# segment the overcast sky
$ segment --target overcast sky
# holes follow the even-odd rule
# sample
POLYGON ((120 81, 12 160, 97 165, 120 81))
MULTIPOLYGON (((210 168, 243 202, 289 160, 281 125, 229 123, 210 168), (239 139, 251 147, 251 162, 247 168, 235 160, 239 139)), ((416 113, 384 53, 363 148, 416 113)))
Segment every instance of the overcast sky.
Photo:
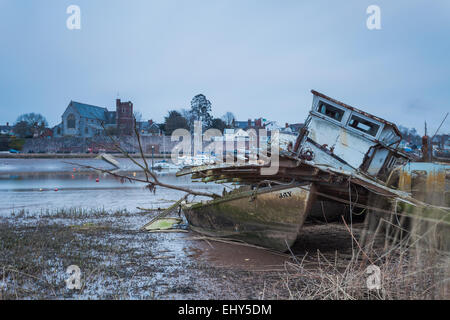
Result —
MULTIPOLYGON (((123 100, 131 100, 144 118, 161 122, 169 109, 189 108, 192 96, 203 92, 212 103, 213 116, 220 117, 227 111, 233 112, 239 120, 261 117, 276 121, 280 124, 303 122, 311 105, 313 89, 403 126, 416 127, 422 134, 425 120, 433 133, 450 107, 450 0, 419 1, 409 0, 401 1, 359 0, 337 1, 188 0, 184 1, 107 0, 0 0, 0 111, 0 123, 14 122, 21 113, 41 112, 52 126, 57 124, 69 102, 73 100, 114 109, 117 95, 123 100), (381 8, 381 30, 368 30, 366 26, 366 8, 374 3, 381 8), (66 8, 73 3, 81 8, 81 30, 68 30, 66 8)), ((450 132, 450 118, 441 131, 450 132)))

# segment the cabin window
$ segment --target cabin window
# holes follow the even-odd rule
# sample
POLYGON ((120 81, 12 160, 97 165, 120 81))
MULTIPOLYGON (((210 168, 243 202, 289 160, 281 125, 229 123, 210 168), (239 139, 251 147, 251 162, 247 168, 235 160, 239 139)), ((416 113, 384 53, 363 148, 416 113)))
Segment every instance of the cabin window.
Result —
POLYGON ((67 128, 71 129, 75 129, 76 127, 75 120, 76 122, 75 116, 72 114, 70 114, 67 118, 67 128))
POLYGON ((318 112, 327 116, 335 120, 340 122, 342 119, 345 111, 340 109, 323 102, 320 102, 318 110, 318 112))
POLYGON ((348 125, 353 128, 370 135, 372 136, 376 136, 380 126, 379 125, 368 120, 362 118, 355 115, 353 115, 350 120, 348 125))
POLYGON ((386 167, 389 168, 395 167, 394 166, 396 163, 397 158, 396 160, 396 158, 392 156, 388 163, 386 167))

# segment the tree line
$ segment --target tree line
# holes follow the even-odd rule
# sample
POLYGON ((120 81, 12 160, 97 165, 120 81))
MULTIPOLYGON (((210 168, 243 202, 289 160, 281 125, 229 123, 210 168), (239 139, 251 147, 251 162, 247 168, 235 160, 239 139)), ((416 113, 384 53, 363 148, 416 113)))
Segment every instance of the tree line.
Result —
POLYGON ((165 132, 166 135, 170 135, 177 129, 184 129, 193 131, 194 123, 196 121, 201 121, 204 130, 212 128, 220 130, 223 134, 224 129, 233 127, 235 119, 234 115, 230 112, 225 113, 221 118, 214 118, 211 113, 212 111, 212 103, 202 94, 197 94, 191 101, 191 109, 170 110, 165 118, 161 129, 165 132))
POLYGON ((13 127, 13 131, 15 135, 21 138, 25 138, 40 137, 48 127, 48 123, 45 117, 38 113, 28 113, 22 115, 18 117, 13 127))

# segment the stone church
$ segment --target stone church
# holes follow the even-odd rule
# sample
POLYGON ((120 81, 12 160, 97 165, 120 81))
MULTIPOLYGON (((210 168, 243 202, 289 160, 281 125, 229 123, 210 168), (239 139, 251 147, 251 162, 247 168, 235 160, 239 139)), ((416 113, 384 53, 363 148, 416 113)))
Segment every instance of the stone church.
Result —
POLYGON ((62 116, 62 122, 53 129, 54 135, 56 137, 68 136, 81 137, 91 137, 102 134, 104 129, 112 128, 117 129, 117 133, 121 135, 131 135, 133 131, 133 105, 130 101, 126 102, 122 102, 118 98, 116 101, 116 111, 110 111, 106 108, 82 103, 74 101, 70 102, 62 116))

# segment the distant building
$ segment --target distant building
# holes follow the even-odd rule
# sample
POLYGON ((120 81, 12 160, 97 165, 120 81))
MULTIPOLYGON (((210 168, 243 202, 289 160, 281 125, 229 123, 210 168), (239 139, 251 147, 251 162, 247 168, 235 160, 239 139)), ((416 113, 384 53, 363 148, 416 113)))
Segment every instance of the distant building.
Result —
POLYGON ((139 131, 141 135, 158 136, 162 135, 162 131, 160 125, 159 125, 152 121, 154 120, 147 120, 149 121, 138 122, 137 124, 139 131))
POLYGON ((300 130, 304 125, 303 123, 292 123, 294 124, 285 123, 284 127, 280 126, 276 121, 269 121, 264 124, 264 126, 268 132, 270 132, 276 130, 280 131, 281 133, 290 134, 298 134, 300 130))
POLYGON ((105 108, 73 101, 70 102, 62 116, 62 122, 53 128, 52 127, 53 135, 56 137, 66 136, 87 137, 91 137, 102 134, 104 129, 111 128, 117 128, 119 134, 124 135, 131 135, 133 131, 133 104, 130 102, 121 102, 119 98, 116 101, 116 111, 109 111, 105 108))
POLYGON ((8 121, 6 124, 7 125, 0 125, 0 135, 13 135, 13 127, 9 125, 8 121))
POLYGON ((56 137, 61 137, 63 136, 62 131, 63 133, 63 125, 64 124, 60 123, 57 125, 52 128, 51 128, 53 132, 53 136, 56 137))
POLYGON ((53 137, 53 130, 49 128, 45 128, 41 133, 39 137, 40 138, 49 138, 53 137))
MULTIPOLYGON (((219 141, 248 141, 256 139, 260 136, 260 130, 266 131, 266 123, 267 123, 266 119, 259 118, 254 120, 249 119, 246 121, 241 121, 233 120, 232 124, 232 128, 228 128, 224 129, 223 137, 219 137, 214 140, 219 141), (256 136, 248 133, 248 130, 252 130, 251 129, 255 130, 256 136)), ((265 137, 268 133, 264 133, 261 137, 265 137)))
POLYGON ((249 135, 245 130, 241 129, 226 129, 228 128, 224 129, 224 133, 223 137, 218 137, 214 140, 216 141, 248 141, 249 137, 249 135))
POLYGON ((265 126, 267 131, 270 132, 274 130, 281 130, 282 128, 278 125, 276 121, 270 121, 265 124, 265 126))
POLYGON ((256 129, 256 130, 265 128, 265 119, 260 118, 253 120, 249 119, 246 121, 237 121, 233 120, 232 126, 236 129, 248 130, 249 129, 256 129))

